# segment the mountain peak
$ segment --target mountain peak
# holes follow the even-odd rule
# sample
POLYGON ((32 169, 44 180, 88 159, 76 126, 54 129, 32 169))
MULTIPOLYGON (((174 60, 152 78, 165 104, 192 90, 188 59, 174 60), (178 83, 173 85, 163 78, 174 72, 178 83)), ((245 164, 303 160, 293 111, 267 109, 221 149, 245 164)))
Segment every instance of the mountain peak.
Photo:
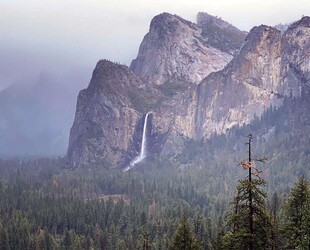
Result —
POLYGON ((235 54, 235 52, 239 50, 245 39, 246 33, 242 31, 225 21, 220 18, 210 15, 204 12, 199 12, 197 16, 197 24, 202 30, 201 35, 205 42, 214 47, 224 52, 231 54, 235 54))
POLYGON ((132 72, 126 65, 122 65, 117 63, 114 63, 108 60, 99 60, 93 72, 92 79, 90 83, 90 89, 96 88, 97 85, 103 91, 116 93, 114 92, 122 92, 131 87, 140 87, 146 84, 132 72))
MULTIPOLYGON (((197 84, 210 73, 216 71, 221 70, 232 58, 232 54, 210 45, 209 41, 202 36, 203 29, 195 24, 185 20, 178 16, 167 13, 163 13, 154 17, 151 22, 149 31, 144 38, 140 46, 137 58, 132 61, 130 68, 139 75, 146 77, 153 83, 157 85, 161 85, 167 82, 186 82, 192 84, 197 84)), ((239 47, 242 45, 239 42, 239 47)))
POLYGON ((151 21, 150 25, 149 34, 153 34, 157 38, 157 42, 155 45, 159 47, 163 45, 163 44, 171 39, 180 35, 189 28, 195 29, 197 28, 195 24, 180 17, 166 12, 164 12, 154 17, 151 21))
POLYGON ((271 43, 275 41, 272 39, 278 39, 281 34, 281 32, 275 28, 270 26, 264 25, 259 25, 261 26, 256 26, 251 29, 247 36, 245 40, 248 41, 253 41, 255 44, 263 39, 265 39, 271 43))
POLYGON ((78 100, 75 122, 72 127, 67 155, 72 162, 88 164, 89 162, 108 161, 123 164, 137 154, 143 135, 145 114, 152 112, 148 126, 149 152, 167 157, 177 157, 183 154, 189 139, 206 140, 214 134, 221 134, 235 126, 248 124, 256 117, 260 117, 270 105, 276 108, 281 106, 285 98, 299 97, 303 86, 309 83, 309 43, 310 31, 308 27, 309 19, 303 18, 282 35, 277 29, 264 25, 253 27, 244 41, 245 33, 218 18, 205 14, 199 14, 199 25, 187 21, 177 16, 165 12, 153 18, 149 31, 145 36, 140 46, 138 56, 132 63, 130 68, 104 60, 98 62, 89 87, 85 90, 81 91, 78 100))
POLYGON ((200 26, 204 26, 208 24, 212 23, 218 27, 224 29, 230 27, 232 27, 233 26, 219 17, 211 15, 205 12, 199 12, 197 15, 197 25, 200 26))
POLYGON ((303 16, 301 19, 295 22, 291 25, 290 24, 289 29, 293 29, 297 27, 297 26, 310 27, 310 17, 308 16, 303 16))
POLYGON ((133 73, 127 66, 114 63, 107 60, 100 60, 95 67, 90 84, 86 89, 80 91, 77 102, 75 118, 70 134, 68 150, 67 155, 73 165, 78 164, 86 164, 98 161, 104 162, 106 159, 120 161, 124 151, 128 151, 131 141, 134 136, 135 125, 139 117, 139 112, 134 109, 135 102, 139 101, 137 96, 139 92, 146 83, 133 73))
MULTIPOLYGON (((150 28, 155 27, 153 28, 159 27, 163 27, 167 25, 167 22, 172 21, 180 21, 180 22, 190 26, 194 26, 195 24, 187 20, 186 20, 179 16, 174 14, 166 13, 168 12, 164 12, 162 13, 157 15, 152 19, 150 24, 150 28)), ((176 25, 176 22, 175 23, 176 25)))

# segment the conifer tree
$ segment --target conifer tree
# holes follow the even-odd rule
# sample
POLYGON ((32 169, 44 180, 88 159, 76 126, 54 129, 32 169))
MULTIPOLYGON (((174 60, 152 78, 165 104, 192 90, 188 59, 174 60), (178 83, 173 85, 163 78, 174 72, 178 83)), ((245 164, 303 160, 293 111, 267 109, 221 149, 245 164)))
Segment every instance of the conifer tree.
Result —
POLYGON ((272 231, 271 236, 272 244, 271 248, 272 250, 276 250, 280 249, 280 241, 279 222, 279 215, 278 215, 280 208, 280 201, 279 197, 277 193, 274 193, 271 200, 270 207, 270 212, 272 227, 272 231))
POLYGON ((174 234, 170 248, 172 250, 198 250, 202 249, 200 243, 192 232, 188 223, 187 217, 186 216, 182 216, 180 222, 176 231, 174 234))
POLYGON ((0 250, 6 250, 10 249, 9 246, 9 241, 8 234, 6 230, 3 226, 0 220, 0 250))
POLYGON ((310 215, 309 217, 310 209, 310 189, 309 184, 304 177, 301 177, 292 189, 286 205, 285 206, 285 219, 284 234, 287 241, 285 245, 286 249, 310 249, 310 215))
POLYGON ((265 205, 266 194, 261 188, 267 184, 262 178, 258 177, 259 173, 257 169, 254 169, 254 165, 251 158, 251 143, 252 135, 249 135, 249 160, 241 163, 243 167, 249 171, 249 175, 247 179, 239 180, 237 187, 237 194, 232 203, 231 211, 228 213, 227 220, 228 231, 222 237, 219 249, 270 249, 271 225, 271 221, 265 205))

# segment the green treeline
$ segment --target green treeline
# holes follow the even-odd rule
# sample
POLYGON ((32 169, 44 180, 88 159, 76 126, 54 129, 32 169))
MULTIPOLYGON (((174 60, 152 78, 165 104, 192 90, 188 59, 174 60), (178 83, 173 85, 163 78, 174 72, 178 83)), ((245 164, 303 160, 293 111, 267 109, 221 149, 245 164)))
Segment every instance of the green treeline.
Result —
MULTIPOLYGON (((223 180, 219 182, 223 175, 207 168, 174 167, 173 164, 153 161, 144 166, 138 171, 123 172, 119 170, 99 168, 66 170, 61 167, 61 160, 40 160, 21 163, 14 161, 1 161, 0 202, 0 249, 229 249, 228 246, 239 246, 231 249, 245 249, 248 234, 246 222, 247 215, 246 204, 246 180, 223 180), (228 188, 233 182, 237 188, 228 188)), ((256 209, 254 223, 256 249, 309 249, 309 205, 309 182, 302 176, 288 193, 276 193, 267 197, 265 183, 261 179, 253 182, 255 194, 253 200, 256 209)))

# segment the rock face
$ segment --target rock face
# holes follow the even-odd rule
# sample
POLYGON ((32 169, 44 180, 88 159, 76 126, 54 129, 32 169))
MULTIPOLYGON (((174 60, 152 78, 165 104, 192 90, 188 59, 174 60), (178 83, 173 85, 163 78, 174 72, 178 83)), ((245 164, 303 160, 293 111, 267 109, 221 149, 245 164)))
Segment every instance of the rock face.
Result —
POLYGON ((247 32, 243 32, 238 29, 220 18, 218 18, 203 12, 199 12, 197 16, 197 24, 202 30, 201 35, 206 44, 212 45, 211 46, 229 54, 234 55, 240 48, 244 41, 247 32))
POLYGON ((300 95, 304 85, 310 85, 310 21, 310 17, 306 16, 300 20, 291 25, 285 33, 282 39, 282 48, 281 52, 282 60, 281 76, 283 79, 283 87, 282 91, 287 95, 298 96, 300 95))
POLYGON ((196 87, 177 84, 169 87, 165 85, 155 86, 150 85, 141 78, 136 75, 127 67, 123 65, 118 65, 108 61, 104 60, 98 62, 93 74, 91 81, 87 89, 80 91, 78 98, 77 106, 74 123, 71 129, 67 156, 73 165, 85 165, 91 163, 99 163, 112 162, 118 165, 126 166, 134 157, 138 155, 141 145, 144 119, 147 112, 151 112, 150 116, 152 120, 148 124, 147 136, 152 139, 152 143, 148 143, 148 149, 154 153, 160 153, 168 138, 173 137, 173 145, 178 131, 182 131, 183 135, 192 137, 194 133, 194 114, 188 115, 191 110, 196 110, 190 105, 194 104, 196 87))
POLYGON ((150 112, 147 135, 147 151, 151 154, 156 154, 166 157, 176 157, 186 151, 186 143, 190 140, 205 140, 215 133, 219 134, 224 133, 234 126, 250 123, 255 116, 260 116, 269 106, 280 107, 285 98, 300 97, 304 87, 310 83, 310 18, 306 17, 291 25, 283 35, 277 29, 263 25, 252 29, 247 36, 241 48, 234 44, 232 37, 241 37, 243 33, 220 19, 213 18, 204 13, 198 15, 198 25, 186 21, 179 17, 165 13, 153 18, 150 28, 141 45, 138 55, 129 68, 106 61, 100 61, 97 65, 88 88, 81 91, 78 98, 76 116, 71 132, 68 153, 68 159, 76 165, 108 161, 123 166, 139 153, 145 114, 150 112), (221 35, 213 36, 209 30, 215 30, 221 35), (210 46, 214 42, 221 43, 217 48, 210 46), (233 33, 237 36, 226 35, 233 33), (235 52, 234 58, 230 60, 235 52))
POLYGON ((254 115, 260 116, 264 110, 272 104, 276 106, 281 104, 281 96, 278 92, 280 86, 281 44, 281 36, 279 31, 270 27, 264 26, 252 28, 247 37, 244 45, 240 52, 223 71, 212 74, 200 84, 198 102, 199 112, 197 112, 197 128, 196 139, 208 138, 212 133, 222 133, 233 126, 238 125, 247 124, 253 119, 254 115))
MULTIPOLYGON (((203 26, 199 26, 174 15, 163 13, 153 18, 151 23, 149 32, 144 38, 141 44, 137 58, 133 60, 130 67, 135 73, 149 78, 150 82, 158 85, 166 83, 179 81, 197 84, 210 73, 216 71, 223 69, 226 64, 232 59, 232 55, 227 51, 221 50, 209 43, 207 36, 207 32, 208 23, 203 26)), ((244 35, 240 40, 238 48, 240 47, 244 39, 244 35)), ((241 31, 237 30, 230 33, 237 33, 241 31)))
POLYGON ((67 155, 74 165, 86 164, 94 162, 107 161, 119 162, 124 151, 128 150, 129 146, 132 142, 137 124, 140 118, 141 113, 134 108, 134 102, 133 98, 135 89, 143 89, 146 83, 134 74, 125 66, 117 64, 104 60, 98 62, 93 74, 91 81, 87 89, 80 91, 78 98, 77 106, 74 123, 71 129, 67 155))
POLYGON ((304 85, 309 83, 309 72, 310 48, 309 43, 310 33, 310 17, 304 17, 303 19, 291 25, 281 38, 280 30, 263 25, 258 27, 254 27, 247 36, 246 41, 240 52, 223 71, 217 72, 204 79, 199 87, 197 121, 196 139, 208 138, 213 133, 223 133, 235 125, 249 124, 255 116, 259 116, 270 106, 279 107, 283 102, 284 98, 297 97, 301 96, 302 90, 304 85))

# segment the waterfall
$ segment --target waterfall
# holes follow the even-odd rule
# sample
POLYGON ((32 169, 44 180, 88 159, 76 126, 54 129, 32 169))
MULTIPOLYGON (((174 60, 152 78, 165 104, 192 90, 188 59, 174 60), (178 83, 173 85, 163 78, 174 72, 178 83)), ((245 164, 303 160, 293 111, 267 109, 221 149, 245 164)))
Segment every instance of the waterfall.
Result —
POLYGON ((140 154, 135 158, 134 159, 130 164, 132 166, 133 166, 137 164, 143 160, 146 156, 146 134, 147 124, 149 113, 147 113, 144 120, 143 132, 142 136, 142 140, 140 154))
POLYGON ((148 112, 145 117, 144 122, 143 129, 142 140, 141 145, 140 154, 136 157, 130 162, 130 166, 129 166, 123 170, 125 171, 128 171, 129 169, 142 161, 146 156, 146 135, 147 125, 148 117, 150 113, 151 112, 148 112))

